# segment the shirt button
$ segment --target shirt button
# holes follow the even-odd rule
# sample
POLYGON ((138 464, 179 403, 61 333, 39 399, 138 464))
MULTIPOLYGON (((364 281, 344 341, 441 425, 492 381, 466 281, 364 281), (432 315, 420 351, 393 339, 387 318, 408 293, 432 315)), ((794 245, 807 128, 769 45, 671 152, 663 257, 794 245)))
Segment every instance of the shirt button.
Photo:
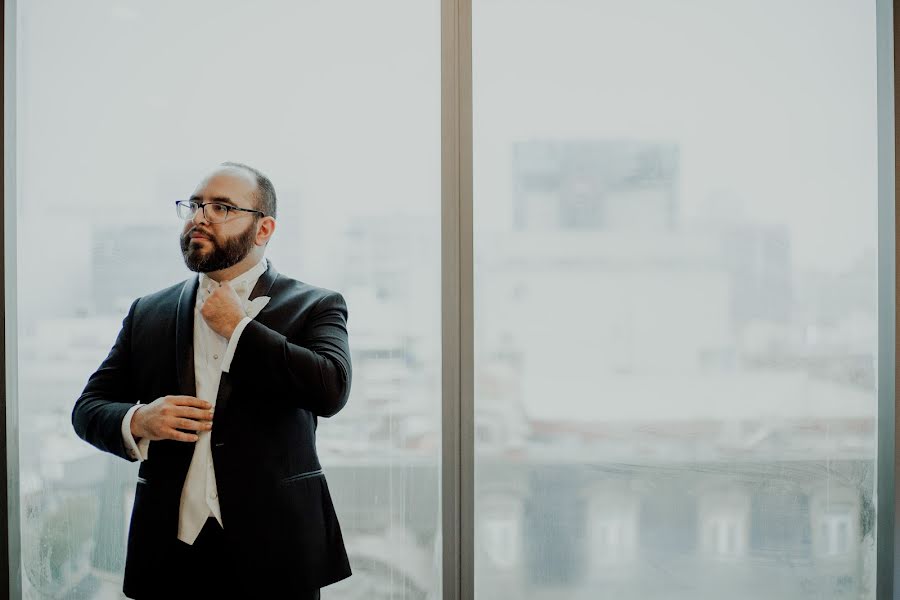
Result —
POLYGON ((214 354, 214 359, 218 359, 219 358, 217 354, 214 354))

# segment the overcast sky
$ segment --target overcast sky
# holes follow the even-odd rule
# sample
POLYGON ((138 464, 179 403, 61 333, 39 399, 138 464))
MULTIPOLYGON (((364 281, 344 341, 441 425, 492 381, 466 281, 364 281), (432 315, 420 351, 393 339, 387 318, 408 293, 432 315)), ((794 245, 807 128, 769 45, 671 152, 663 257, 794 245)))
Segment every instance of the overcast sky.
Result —
MULTIPOLYGON (((121 222, 170 222, 176 197, 187 195, 207 168, 224 159, 249 162, 270 174, 281 196, 282 234, 301 235, 307 252, 326 252, 351 215, 396 211, 440 213, 440 33, 438 0, 260 2, 95 0, 77 3, 59 0, 19 3, 20 190, 24 216, 47 216, 37 205, 51 202, 68 217, 121 222), (113 208, 111 213, 78 211, 84 206, 113 208)), ((474 0, 474 116, 476 221, 480 232, 511 226, 511 147, 516 141, 532 139, 636 139, 677 143, 681 150, 681 220, 708 216, 724 198, 743 207, 745 220, 787 224, 791 229, 795 264, 832 270, 849 263, 876 240, 876 106, 874 2, 853 0, 682 0, 541 0, 474 0)))

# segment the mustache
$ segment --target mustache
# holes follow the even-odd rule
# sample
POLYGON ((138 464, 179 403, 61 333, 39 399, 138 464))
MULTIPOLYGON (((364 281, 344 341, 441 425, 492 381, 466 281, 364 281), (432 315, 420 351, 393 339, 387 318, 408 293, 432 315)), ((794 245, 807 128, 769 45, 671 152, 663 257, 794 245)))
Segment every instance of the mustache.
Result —
POLYGON ((212 234, 195 228, 185 234, 184 238, 189 238, 196 233, 204 236, 209 239, 213 239, 212 234))

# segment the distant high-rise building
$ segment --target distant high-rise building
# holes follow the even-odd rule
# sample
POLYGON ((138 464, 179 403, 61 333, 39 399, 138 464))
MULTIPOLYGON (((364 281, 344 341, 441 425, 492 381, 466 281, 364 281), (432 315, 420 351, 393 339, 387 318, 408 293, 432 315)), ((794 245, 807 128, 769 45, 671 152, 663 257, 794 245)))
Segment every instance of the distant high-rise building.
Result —
POLYGON ((737 224, 721 229, 722 249, 722 258, 731 278, 732 295, 731 306, 733 325, 738 328, 754 321, 763 321, 788 325, 791 320, 792 292, 792 267, 790 230, 784 225, 737 224))
POLYGON ((529 141, 515 144, 513 150, 513 186, 514 227, 518 230, 592 230, 596 231, 669 230, 675 228, 678 208, 679 150, 676 144, 608 140, 604 141, 529 141))
POLYGON ((133 225, 125 226, 103 225, 94 229, 92 234, 91 263, 93 283, 91 287, 96 312, 101 314, 121 312, 136 298, 169 286, 188 278, 192 274, 186 267, 180 252, 177 227, 154 225, 133 225))

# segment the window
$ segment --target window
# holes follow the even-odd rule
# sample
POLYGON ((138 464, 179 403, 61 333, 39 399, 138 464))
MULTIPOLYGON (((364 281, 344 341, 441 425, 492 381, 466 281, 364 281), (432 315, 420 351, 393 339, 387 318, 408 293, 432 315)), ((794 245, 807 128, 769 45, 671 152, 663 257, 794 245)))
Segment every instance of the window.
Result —
POLYGON ((318 446, 355 573, 322 597, 435 600, 460 587, 464 598, 717 598, 793 600, 875 597, 876 575, 892 570, 875 544, 893 547, 894 535, 875 503, 893 499, 893 475, 878 443, 894 437, 892 420, 878 418, 893 403, 894 287, 893 181, 886 176, 893 122, 885 113, 892 16, 887 0, 694 0, 407 0, 255 3, 22 0, 6 2, 15 87, 7 90, 8 213, 17 241, 6 247, 18 304, 6 315, 16 334, 6 341, 16 382, 6 410, 20 436, 10 481, 19 487, 22 596, 94 600, 118 596, 137 466, 100 453, 77 439, 68 420, 73 401, 107 352, 133 299, 190 277, 178 254, 173 201, 188 194, 206 169, 225 159, 251 163, 271 175, 279 196, 279 228, 266 254, 286 275, 342 292, 348 303, 354 378, 350 402, 338 416, 319 421, 318 446))
POLYGON ((839 489, 837 496, 827 499, 822 497, 818 498, 816 503, 820 510, 815 516, 814 530, 817 530, 816 545, 818 556, 824 559, 844 559, 851 558, 858 553, 858 524, 861 519, 856 504, 848 500, 853 498, 850 490, 839 489))
POLYGON ((522 511, 521 502, 514 497, 503 494, 497 494, 490 498, 486 498, 482 529, 483 535, 483 547, 486 555, 495 569, 502 571, 520 566, 521 556, 521 545, 522 511))
POLYGON ((701 528, 700 536, 703 554, 710 558, 730 559, 741 558, 747 554, 748 535, 749 499, 739 492, 710 493, 701 498, 699 519, 701 528))
POLYGON ((475 597, 494 598, 498 589, 517 585, 517 597, 750 598, 874 598, 874 532, 870 515, 838 507, 825 490, 843 489, 855 506, 873 510, 876 421, 878 174, 877 168, 875 2, 725 2, 486 0, 473 3, 473 188, 475 255, 475 430, 490 426, 499 402, 507 413, 524 415, 517 451, 478 441, 475 456, 476 539, 489 488, 514 477, 526 491, 521 536, 527 571, 518 581, 476 562, 475 597), (503 356, 514 356, 506 396, 487 375, 503 356), (630 562, 629 568, 600 567, 630 562))
POLYGON ((592 564, 595 570, 617 570, 634 565, 638 558, 637 550, 639 515, 639 498, 627 492, 606 492, 599 490, 594 493, 590 503, 589 524, 590 528, 592 564))
POLYGON ((25 598, 63 597, 79 600, 119 597, 137 466, 102 453, 75 437, 69 418, 74 401, 111 346, 133 299, 192 277, 180 255, 174 200, 187 198, 208 170, 225 160, 250 163, 271 177, 278 195, 278 228, 266 253, 281 274, 342 292, 346 300, 354 374, 350 402, 335 418, 318 420, 318 447, 355 575, 329 588, 327 598, 427 598, 441 590, 439 484, 440 419, 440 78, 439 3, 402 0, 383 2, 166 2, 103 0, 95 2, 18 2, 19 77, 18 282, 20 464, 23 584, 25 598))

